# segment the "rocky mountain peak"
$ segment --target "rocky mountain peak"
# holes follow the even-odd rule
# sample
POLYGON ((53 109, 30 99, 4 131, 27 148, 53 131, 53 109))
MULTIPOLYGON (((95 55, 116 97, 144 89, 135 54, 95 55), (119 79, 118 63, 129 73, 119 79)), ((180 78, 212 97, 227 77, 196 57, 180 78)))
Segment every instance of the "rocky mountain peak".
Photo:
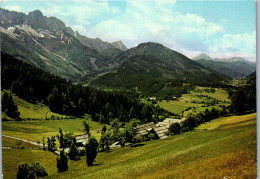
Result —
POLYGON ((30 11, 28 15, 27 22, 26 22, 29 26, 30 24, 32 28, 36 30, 39 29, 44 29, 44 30, 48 29, 48 27, 46 23, 43 15, 41 11, 39 10, 35 10, 31 12, 30 11))

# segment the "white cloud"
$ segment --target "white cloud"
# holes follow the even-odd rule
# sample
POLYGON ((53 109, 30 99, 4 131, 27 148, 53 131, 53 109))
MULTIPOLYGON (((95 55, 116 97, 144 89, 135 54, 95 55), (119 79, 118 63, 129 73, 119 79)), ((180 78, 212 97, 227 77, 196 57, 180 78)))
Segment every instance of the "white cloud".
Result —
POLYGON ((12 11, 16 11, 20 12, 21 11, 21 7, 17 6, 9 5, 10 6, 5 6, 5 9, 12 11))
POLYGON ((195 49, 206 45, 201 42, 206 38, 221 31, 223 27, 208 21, 201 17, 193 14, 183 14, 173 11, 172 8, 175 4, 175 0, 164 0, 160 1, 150 0, 141 1, 133 0, 127 0, 127 7, 124 14, 120 17, 112 20, 104 20, 94 26, 90 27, 88 32, 86 35, 93 37, 99 37, 107 41, 122 40, 129 48, 136 44, 149 41, 159 42, 171 48, 178 49, 185 47, 187 42, 189 48, 195 47, 195 49))
POLYGON ((111 9, 112 13, 116 14, 117 13, 120 11, 117 7, 112 7, 111 9))
POLYGON ((253 31, 250 35, 249 33, 233 34, 223 34, 222 38, 219 41, 215 40, 209 48, 208 51, 212 56, 222 56, 226 58, 228 58, 236 56, 248 59, 254 61, 256 60, 256 31, 253 31))
MULTIPOLYGON (((235 34, 227 33, 225 27, 228 22, 224 19, 220 20, 220 24, 212 22, 201 16, 195 14, 189 13, 184 14, 173 10, 176 0, 127 0, 125 9, 119 9, 119 6, 110 6, 106 0, 100 0, 96 1, 88 0, 86 1, 81 0, 77 1, 49 1, 43 6, 40 9, 45 16, 54 16, 59 18, 74 29, 87 36, 94 38, 98 37, 109 42, 120 40, 128 47, 136 46, 137 44, 149 41, 158 42, 170 48, 185 54, 189 57, 193 57, 201 53, 207 53, 213 56, 224 56, 235 55, 255 59, 255 31, 252 33, 235 34)), ((8 7, 18 10, 16 6, 8 7)))

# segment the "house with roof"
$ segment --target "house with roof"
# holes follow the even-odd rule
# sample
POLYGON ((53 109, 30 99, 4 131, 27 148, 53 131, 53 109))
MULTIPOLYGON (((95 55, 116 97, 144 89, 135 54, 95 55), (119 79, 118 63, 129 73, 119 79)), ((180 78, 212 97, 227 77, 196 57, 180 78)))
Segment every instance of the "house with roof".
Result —
POLYGON ((148 123, 136 126, 137 133, 136 134, 136 138, 139 137, 140 137, 144 140, 150 133, 155 133, 153 129, 155 126, 156 125, 152 122, 150 122, 148 123))
POLYGON ((169 128, 171 124, 176 123, 180 123, 185 120, 185 118, 181 119, 176 119, 166 118, 165 120, 156 124, 155 124, 152 122, 140 125, 136 127, 137 132, 136 137, 142 137, 144 141, 144 139, 151 133, 153 133, 155 134, 155 138, 164 139, 168 137, 167 133, 169 128))

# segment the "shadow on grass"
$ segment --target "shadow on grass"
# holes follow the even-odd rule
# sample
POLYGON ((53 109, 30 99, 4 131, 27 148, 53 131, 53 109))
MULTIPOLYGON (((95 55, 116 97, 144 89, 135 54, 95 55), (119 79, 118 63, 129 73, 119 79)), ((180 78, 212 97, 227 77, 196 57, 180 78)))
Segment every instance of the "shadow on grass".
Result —
POLYGON ((94 164, 91 166, 98 166, 103 164, 94 164))
POLYGON ((130 146, 132 147, 138 147, 146 145, 142 143, 138 143, 140 144, 134 144, 130 146))

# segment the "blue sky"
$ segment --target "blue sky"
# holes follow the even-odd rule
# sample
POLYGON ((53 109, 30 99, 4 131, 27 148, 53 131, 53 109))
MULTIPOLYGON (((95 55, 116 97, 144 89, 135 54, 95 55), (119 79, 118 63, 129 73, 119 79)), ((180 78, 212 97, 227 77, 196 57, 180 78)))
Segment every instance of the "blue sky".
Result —
POLYGON ((109 42, 120 40, 129 48, 133 47, 143 42, 151 41, 160 43, 172 49, 180 52, 191 58, 202 53, 206 53, 213 57, 226 58, 237 56, 253 61, 256 61, 256 18, 255 1, 251 0, 223 1, 207 0, 202 1, 194 0, 178 0, 103 0, 93 1, 89 0, 69 1, 16 1, 4 0, 1 4, 1 8, 27 13, 36 9, 40 9, 45 16, 54 16, 65 22, 67 26, 70 26, 82 34, 92 38, 98 37, 109 42))

